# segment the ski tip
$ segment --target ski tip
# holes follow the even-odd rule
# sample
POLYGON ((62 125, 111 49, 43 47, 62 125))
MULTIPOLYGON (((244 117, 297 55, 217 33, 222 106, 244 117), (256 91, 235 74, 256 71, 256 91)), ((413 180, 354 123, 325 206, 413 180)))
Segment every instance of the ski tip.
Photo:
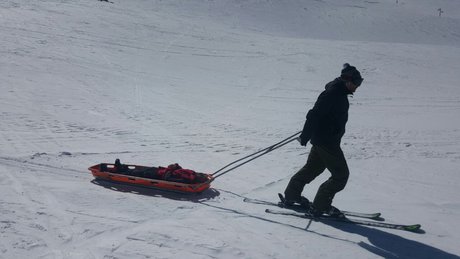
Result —
POLYGON ((376 213, 374 214, 370 217, 368 218, 378 221, 385 221, 385 219, 380 216, 383 214, 379 213, 376 213))
POLYGON ((419 224, 416 224, 412 225, 408 225, 404 227, 404 230, 414 232, 421 232, 421 225, 419 224))

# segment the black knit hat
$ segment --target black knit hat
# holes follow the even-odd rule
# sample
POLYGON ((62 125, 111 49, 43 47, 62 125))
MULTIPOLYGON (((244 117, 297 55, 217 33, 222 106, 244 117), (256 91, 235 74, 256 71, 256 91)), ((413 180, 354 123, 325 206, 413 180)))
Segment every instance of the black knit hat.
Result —
POLYGON ((350 81, 354 84, 358 86, 360 86, 363 80, 364 80, 361 76, 360 72, 356 69, 356 67, 349 65, 351 64, 345 63, 341 72, 341 78, 346 81, 350 81))

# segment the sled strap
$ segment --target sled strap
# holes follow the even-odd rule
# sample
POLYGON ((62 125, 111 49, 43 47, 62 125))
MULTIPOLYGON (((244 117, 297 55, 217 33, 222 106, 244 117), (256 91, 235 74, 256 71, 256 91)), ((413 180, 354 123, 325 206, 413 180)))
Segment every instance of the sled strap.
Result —
POLYGON ((221 176, 237 168, 258 158, 293 141, 297 139, 297 135, 298 135, 303 131, 300 131, 296 133, 281 141, 270 146, 260 150, 254 153, 239 159, 228 164, 216 171, 216 172, 212 174, 213 178, 213 180, 216 178, 221 176))

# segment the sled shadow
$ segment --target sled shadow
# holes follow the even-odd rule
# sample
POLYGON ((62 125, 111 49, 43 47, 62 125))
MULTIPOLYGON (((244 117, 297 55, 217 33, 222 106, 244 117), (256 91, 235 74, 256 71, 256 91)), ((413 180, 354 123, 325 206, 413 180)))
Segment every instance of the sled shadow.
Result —
POLYGON ((93 179, 90 183, 115 191, 129 193, 146 196, 157 197, 161 197, 174 200, 189 201, 196 202, 200 202, 212 199, 220 195, 220 193, 217 189, 210 188, 200 193, 185 193, 169 191, 140 186, 136 185, 122 184, 114 182, 98 179, 93 179))
POLYGON ((427 258, 460 259, 460 257, 431 246, 390 233, 374 228, 357 225, 341 224, 337 222, 325 222, 323 223, 342 231, 363 236, 363 237, 367 238, 370 244, 361 241, 357 244, 368 251, 384 258, 397 259, 408 258, 406 259, 419 258, 427 258))

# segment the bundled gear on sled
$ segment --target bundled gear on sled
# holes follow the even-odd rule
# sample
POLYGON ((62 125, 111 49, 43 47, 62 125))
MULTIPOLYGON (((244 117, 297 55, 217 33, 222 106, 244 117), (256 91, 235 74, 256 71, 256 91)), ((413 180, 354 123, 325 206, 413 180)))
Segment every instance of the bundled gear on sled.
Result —
POLYGON ((213 179, 212 175, 196 172, 190 169, 184 169, 178 164, 172 164, 166 167, 152 167, 136 165, 130 165, 122 164, 118 158, 114 164, 107 163, 103 163, 92 166, 89 169, 95 178, 117 182, 144 186, 171 191, 175 191, 189 193, 198 193, 202 192, 210 187, 210 183, 213 179))

